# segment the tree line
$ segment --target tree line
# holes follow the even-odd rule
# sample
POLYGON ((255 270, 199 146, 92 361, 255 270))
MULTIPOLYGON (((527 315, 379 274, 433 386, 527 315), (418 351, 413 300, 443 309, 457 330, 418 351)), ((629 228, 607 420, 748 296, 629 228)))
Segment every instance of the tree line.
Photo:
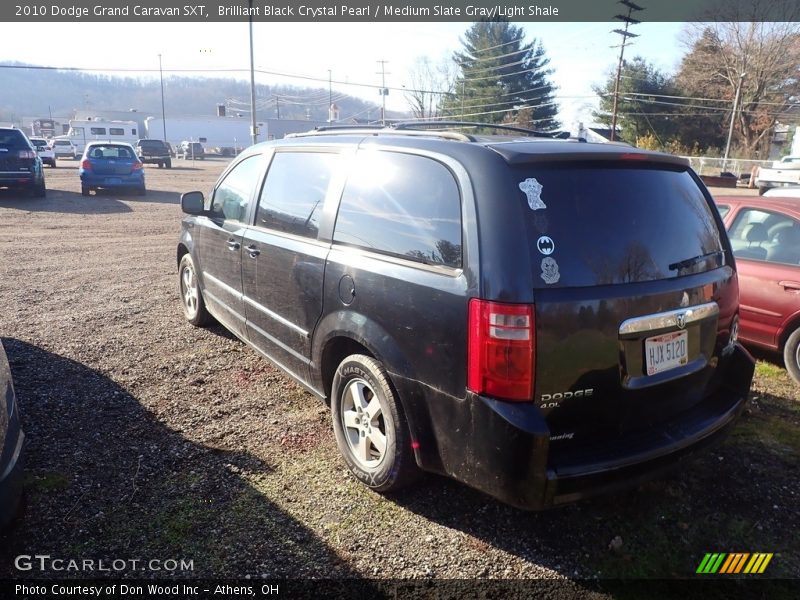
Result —
MULTIPOLYGON (((684 42, 687 49, 675 73, 664 73, 640 55, 623 63, 618 94, 617 138, 637 146, 685 154, 709 154, 722 153, 733 117, 733 153, 744 158, 765 158, 768 154, 772 136, 777 124, 798 124, 800 115, 800 25, 796 22, 777 23, 755 22, 712 23, 687 25, 684 42)), ((419 59, 411 79, 412 88, 406 94, 415 117, 426 119, 452 119, 495 124, 506 123, 550 132, 559 128, 556 88, 551 79, 553 71, 540 40, 525 41, 525 31, 507 22, 478 22, 469 27, 461 41, 463 47, 448 60, 436 66, 428 59, 419 59)), ((594 116, 595 122, 610 128, 617 70, 611 64, 605 81, 593 88, 600 101, 594 116)))

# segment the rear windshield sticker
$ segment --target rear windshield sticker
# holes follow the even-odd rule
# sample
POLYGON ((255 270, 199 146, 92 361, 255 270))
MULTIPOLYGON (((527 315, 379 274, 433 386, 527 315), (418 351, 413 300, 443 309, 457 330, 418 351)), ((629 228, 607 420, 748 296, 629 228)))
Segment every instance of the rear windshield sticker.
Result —
POLYGON ((558 282, 560 278, 559 268, 557 263, 552 257, 545 257, 542 261, 541 266, 542 270, 541 277, 546 284, 554 284, 558 282))
POLYGON ((554 251, 555 247, 554 242, 549 236, 541 236, 537 241, 537 248, 540 253, 546 256, 551 255, 554 251))
POLYGON ((535 178, 527 178, 527 179, 519 183, 519 189, 526 194, 528 203, 530 207, 534 211, 547 208, 541 198, 541 194, 543 187, 535 178))

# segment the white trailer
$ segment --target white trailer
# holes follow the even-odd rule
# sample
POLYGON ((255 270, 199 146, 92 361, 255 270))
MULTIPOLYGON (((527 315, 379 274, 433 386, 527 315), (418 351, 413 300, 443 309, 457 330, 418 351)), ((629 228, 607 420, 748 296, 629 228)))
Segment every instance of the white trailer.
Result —
MULTIPOLYGON (((181 117, 166 119, 166 127, 167 141, 176 147, 183 141, 200 142, 208 151, 226 156, 232 156, 237 154, 244 148, 250 145, 250 122, 242 119, 221 117, 181 117)), ((162 139, 164 135, 164 119, 149 116, 145 121, 146 137, 153 139, 162 139)))
MULTIPOLYGON (((176 147, 183 141, 200 142, 207 151, 225 156, 234 156, 251 144, 250 120, 234 117, 178 117, 166 119, 166 140, 176 147)), ((259 141, 283 138, 287 134, 307 131, 328 123, 320 121, 283 119, 267 119, 257 123, 259 141)), ((149 116, 145 121, 146 137, 153 139, 162 139, 164 135, 164 119, 149 116)))
POLYGON ((82 120, 70 120, 68 133, 63 136, 57 136, 56 139, 66 139, 72 142, 79 154, 83 153, 87 142, 98 140, 103 141, 115 141, 133 144, 142 137, 138 124, 134 121, 108 120, 97 118, 82 120))

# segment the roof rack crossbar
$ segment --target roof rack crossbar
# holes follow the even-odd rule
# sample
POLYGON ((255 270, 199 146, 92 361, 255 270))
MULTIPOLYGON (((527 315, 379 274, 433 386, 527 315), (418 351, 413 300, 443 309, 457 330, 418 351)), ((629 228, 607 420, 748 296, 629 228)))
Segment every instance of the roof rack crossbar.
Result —
POLYGON ((312 131, 289 134, 285 137, 303 137, 317 135, 330 135, 346 133, 370 135, 387 134, 415 136, 436 136, 446 139, 473 142, 477 140, 474 135, 460 131, 444 130, 454 128, 491 129, 521 133, 532 137, 552 139, 566 139, 570 137, 569 132, 543 132, 516 126, 500 124, 483 123, 467 121, 404 121, 384 124, 336 124, 317 126, 312 131))
POLYGON ((526 134, 533 137, 565 139, 570 136, 568 132, 545 132, 517 126, 501 124, 496 124, 465 121, 450 120, 448 121, 406 121, 394 123, 390 127, 401 130, 441 127, 465 127, 509 131, 526 134))

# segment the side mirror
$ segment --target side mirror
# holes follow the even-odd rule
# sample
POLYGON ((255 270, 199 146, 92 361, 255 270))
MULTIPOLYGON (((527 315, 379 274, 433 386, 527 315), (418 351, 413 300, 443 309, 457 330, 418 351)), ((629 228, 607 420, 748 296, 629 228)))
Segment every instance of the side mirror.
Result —
POLYGON ((205 212, 204 207, 205 198, 203 193, 199 191, 193 191, 182 194, 181 199, 181 208, 184 213, 192 215, 201 215, 205 212))

